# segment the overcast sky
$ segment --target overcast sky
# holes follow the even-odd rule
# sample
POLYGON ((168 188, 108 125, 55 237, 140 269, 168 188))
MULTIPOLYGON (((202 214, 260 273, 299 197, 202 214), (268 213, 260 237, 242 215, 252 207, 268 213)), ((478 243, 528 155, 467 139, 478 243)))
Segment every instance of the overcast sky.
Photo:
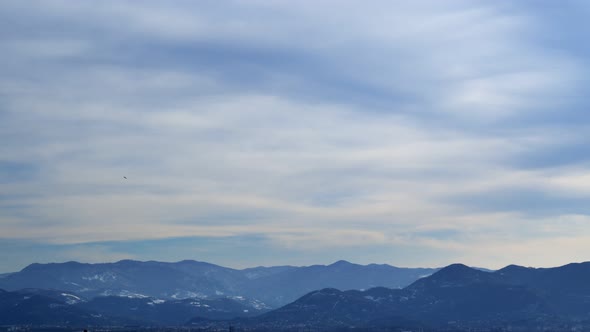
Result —
POLYGON ((189 258, 234 267, 324 264, 343 259, 359 263, 386 263, 398 266, 442 266, 456 262, 496 269, 512 263, 530 266, 556 266, 570 262, 590 260, 590 59, 590 4, 586 1, 190 1, 4 1, 0 3, 0 272, 16 271, 33 262, 101 262, 125 259, 175 261, 189 258))

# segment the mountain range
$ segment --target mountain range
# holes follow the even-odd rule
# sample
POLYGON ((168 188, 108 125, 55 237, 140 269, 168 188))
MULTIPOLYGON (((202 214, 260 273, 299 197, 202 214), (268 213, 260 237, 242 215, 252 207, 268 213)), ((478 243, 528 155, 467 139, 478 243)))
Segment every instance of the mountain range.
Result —
POLYGON ((475 328, 510 330, 584 330, 590 328, 590 262, 570 264, 554 268, 529 268, 512 265, 496 271, 484 271, 456 263, 439 270, 422 269, 414 271, 416 279, 404 288, 385 287, 376 283, 387 279, 383 272, 398 271, 393 267, 378 265, 357 265, 342 261, 326 266, 257 268, 241 270, 228 269, 211 264, 188 261, 173 263, 123 261, 109 264, 36 264, 0 279, 1 287, 9 290, 0 290, 0 324, 33 324, 78 326, 121 325, 168 326, 189 325, 200 328, 225 328, 229 325, 250 329, 281 330, 307 328, 336 329, 347 328, 414 328, 464 330, 475 328), (263 289, 244 284, 232 284, 231 280, 265 280, 268 285, 266 299, 288 298, 293 291, 290 283, 298 287, 331 284, 305 293, 294 300, 273 310, 255 295, 263 289), (69 285, 78 291, 59 289, 53 285, 64 287, 69 285), (434 272, 420 278, 422 272, 434 272), (194 288, 183 288, 178 285, 190 285, 194 288), (196 288, 204 284, 209 288, 196 288))
POLYGON ((233 297, 247 298, 261 308, 268 309, 279 307, 293 301, 311 291, 328 287, 332 287, 344 290, 355 289, 366 289, 378 286, 393 288, 405 287, 419 278, 433 273, 437 269, 401 268, 388 265, 360 265, 342 261, 329 265, 260 267, 237 270, 208 263, 189 260, 173 263, 149 261, 145 262, 125 260, 114 263, 88 264, 74 262, 45 264, 31 264, 19 272, 13 273, 0 278, 0 289, 17 290, 27 288, 56 289, 74 293, 88 299, 101 296, 152 297, 165 300, 192 298, 233 297))
POLYGON ((374 288, 363 291, 353 290, 345 291, 329 288, 312 292, 285 306, 252 319, 238 320, 235 324, 262 326, 270 328, 281 328, 301 326, 311 326, 327 328, 342 327, 400 327, 457 329, 490 328, 521 330, 548 328, 559 330, 586 329, 590 326, 590 262, 545 269, 528 268, 512 265, 493 272, 486 272, 458 264, 448 266, 428 277, 419 279, 404 289, 374 288))

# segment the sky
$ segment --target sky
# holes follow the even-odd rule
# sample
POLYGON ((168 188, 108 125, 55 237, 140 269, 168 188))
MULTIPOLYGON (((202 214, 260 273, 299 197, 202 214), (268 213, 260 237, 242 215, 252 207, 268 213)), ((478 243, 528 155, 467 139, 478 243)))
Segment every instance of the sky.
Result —
POLYGON ((16 271, 34 262, 110 262, 125 259, 172 261, 191 259, 233 267, 327 264, 342 259, 362 264, 379 263, 412 267, 438 267, 457 262, 493 269, 513 264, 542 267, 590 260, 590 90, 589 3, 585 1, 435 1, 222 1, 128 1, 3 0, 0 7, 0 273, 16 271))

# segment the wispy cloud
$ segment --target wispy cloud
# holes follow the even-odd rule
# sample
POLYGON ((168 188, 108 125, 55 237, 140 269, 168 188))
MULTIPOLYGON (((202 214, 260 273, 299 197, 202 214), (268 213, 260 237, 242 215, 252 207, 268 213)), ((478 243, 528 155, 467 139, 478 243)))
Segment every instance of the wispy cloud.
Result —
MULTIPOLYGON (((236 252, 231 246, 215 245, 216 255, 203 240, 191 245, 193 251, 229 264, 281 263, 280 259, 262 254, 262 247, 283 252, 287 263, 315 263, 306 254, 311 249, 318 260, 351 256, 362 262, 378 261, 407 265, 442 265, 455 261, 495 267, 515 261, 533 265, 553 265, 579 259, 587 235, 581 226, 587 218, 588 181, 586 96, 587 52, 576 38, 556 44, 556 32, 582 25, 587 5, 573 2, 558 6, 559 12, 576 12, 576 19, 564 26, 561 18, 546 15, 550 1, 535 5, 461 1, 280 3, 263 1, 167 2, 102 1, 98 3, 41 0, 34 5, 10 0, 0 5, 0 72, 0 238, 4 241, 89 250, 94 260, 131 256, 147 260, 155 252, 133 252, 120 244, 129 241, 148 241, 157 247, 167 239, 194 238, 224 241, 239 238, 256 239, 236 252), (531 256, 534 250, 549 254, 544 261, 531 256), (559 251, 540 243, 560 243, 559 251)), ((30 255, 12 259, 0 269, 9 270, 35 261, 35 245, 30 255)), ((182 253, 178 246, 168 254, 171 260, 182 253)), ((67 257, 62 250, 56 259, 67 257)))

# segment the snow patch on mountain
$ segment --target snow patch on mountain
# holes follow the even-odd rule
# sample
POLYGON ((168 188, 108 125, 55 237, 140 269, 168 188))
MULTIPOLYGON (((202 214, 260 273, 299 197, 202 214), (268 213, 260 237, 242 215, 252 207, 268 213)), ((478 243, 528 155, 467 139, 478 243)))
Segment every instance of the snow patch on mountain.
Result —
POLYGON ((204 299, 208 297, 208 296, 204 294, 199 292, 187 291, 177 291, 177 292, 171 295, 170 297, 174 299, 180 299, 197 298, 204 299))
POLYGON ((65 293, 61 293, 61 296, 65 297, 65 302, 70 305, 72 305, 83 301, 81 298, 72 294, 65 293))
POLYGON ((105 272, 103 273, 97 274, 90 276, 84 276, 80 277, 84 280, 89 281, 98 281, 104 283, 117 280, 117 275, 111 272, 105 272))
POLYGON ((192 301, 194 302, 190 302, 191 305, 195 307, 202 307, 209 308, 210 306, 206 304, 201 304, 201 303, 197 301, 192 301))
POLYGON ((118 296, 132 298, 148 298, 150 297, 143 294, 142 294, 131 292, 127 290, 123 290, 118 293, 118 296))
POLYGON ((159 304, 161 304, 166 302, 165 300, 157 299, 152 299, 151 301, 147 302, 147 304, 153 306, 159 304))

